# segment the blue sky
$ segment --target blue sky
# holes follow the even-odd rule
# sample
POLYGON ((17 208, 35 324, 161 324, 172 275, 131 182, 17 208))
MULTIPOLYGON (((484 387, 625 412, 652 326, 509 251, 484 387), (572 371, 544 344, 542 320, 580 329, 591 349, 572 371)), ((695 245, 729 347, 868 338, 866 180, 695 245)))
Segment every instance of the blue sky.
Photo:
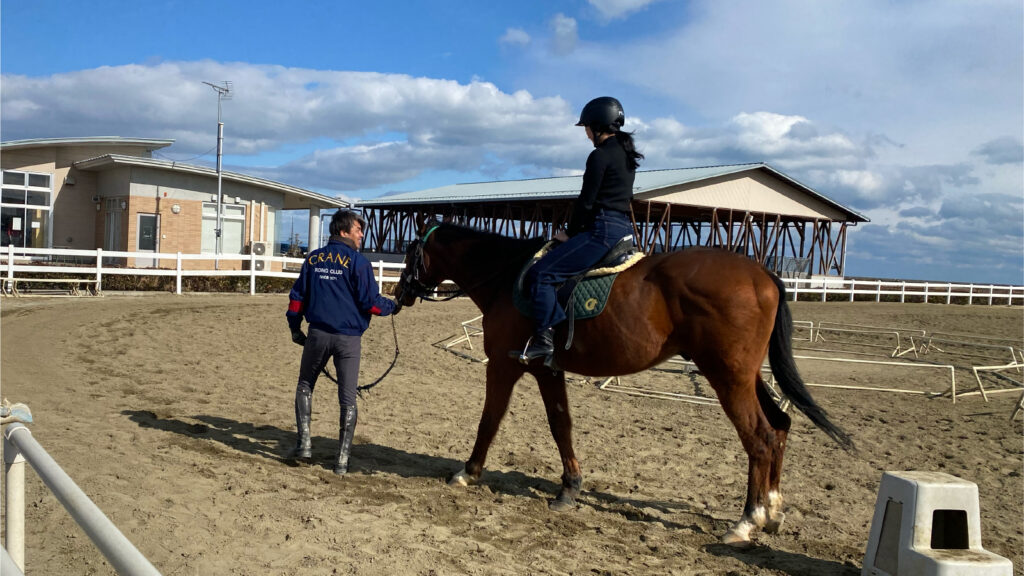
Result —
POLYGON ((594 96, 613 95, 621 99, 649 169, 764 161, 873 220, 850 230, 847 275, 1024 285, 1024 9, 1018 0, 941 1, 567 0, 500 2, 436 2, 104 1, 6 0, 0 7, 0 133, 1 139, 109 135, 175 139, 161 157, 212 164, 216 135, 216 95, 204 82, 233 81, 235 98, 224 103, 225 166, 352 200, 467 181, 578 174, 591 145, 574 123, 582 105, 594 96))

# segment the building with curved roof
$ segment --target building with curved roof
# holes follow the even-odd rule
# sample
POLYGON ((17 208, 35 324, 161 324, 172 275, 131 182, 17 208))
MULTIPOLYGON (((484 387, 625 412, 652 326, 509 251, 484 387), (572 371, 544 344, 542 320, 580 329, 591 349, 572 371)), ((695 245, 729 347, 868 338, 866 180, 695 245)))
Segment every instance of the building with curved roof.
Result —
MULTIPOLYGON (((237 172, 221 171, 218 186, 218 172, 213 168, 154 158, 153 152, 171 145, 173 140, 112 137, 97 137, 20 140, 0 143, 0 165, 4 174, 0 202, 0 240, 3 246, 50 248, 95 249, 167 253, 244 253, 259 243, 267 253, 279 252, 277 228, 281 225, 280 212, 287 210, 309 210, 310 238, 320 238, 320 210, 348 207, 350 203, 297 187, 237 172), (219 252, 217 244, 218 206, 221 212, 219 252)), ((140 267, 157 265, 154 260, 139 258, 126 264, 140 267)), ((224 268, 241 267, 243 262, 224 261, 224 268)), ((204 261, 187 261, 195 267, 210 265, 204 261)))

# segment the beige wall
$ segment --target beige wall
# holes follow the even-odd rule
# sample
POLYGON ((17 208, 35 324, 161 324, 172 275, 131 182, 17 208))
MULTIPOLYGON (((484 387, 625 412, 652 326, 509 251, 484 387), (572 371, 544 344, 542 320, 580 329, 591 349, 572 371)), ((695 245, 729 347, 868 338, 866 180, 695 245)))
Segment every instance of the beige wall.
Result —
POLYGON ((115 181, 107 174, 79 170, 73 167, 74 162, 106 154, 118 154, 134 156, 149 156, 141 148, 128 146, 80 146, 76 147, 46 147, 4 150, 0 159, 1 169, 52 174, 52 246, 75 249, 92 249, 103 246, 103 208, 97 213, 94 198, 128 196, 127 182, 131 173, 117 174, 115 181), (87 215, 91 213, 97 214, 93 218, 67 215, 87 215))
POLYGON ((814 219, 845 220, 845 215, 828 204, 817 199, 776 177, 759 171, 730 175, 681 186, 668 192, 660 191, 655 195, 641 194, 636 198, 699 206, 716 206, 720 208, 748 212, 778 214, 814 219))
MULTIPOLYGON (((204 202, 215 203, 217 198, 217 182, 215 178, 187 173, 171 172, 144 167, 131 167, 130 179, 128 250, 135 250, 138 213, 160 214, 160 231, 159 252, 201 254, 202 246, 202 206, 204 202), (181 211, 175 215, 172 210, 173 205, 178 205, 181 211)), ((264 211, 271 213, 283 205, 284 199, 282 194, 256 187, 230 181, 222 181, 222 204, 245 206, 246 215, 243 227, 243 244, 248 245, 250 240, 272 243, 273 229, 264 227, 270 220, 261 218, 264 211)), ((212 267, 212 261, 183 261, 183 269, 199 269, 212 267)), ((241 261, 221 261, 219 269, 229 270, 245 268, 241 261)), ((161 267, 173 267, 170 260, 162 260, 161 267)))
MULTIPOLYGON (((158 214, 160 224, 158 249, 162 253, 200 253, 202 238, 202 203, 217 201, 217 178, 209 176, 142 166, 115 165, 96 171, 84 171, 73 167, 74 162, 110 154, 149 157, 143 148, 128 146, 48 146, 6 149, 0 155, 3 169, 52 174, 52 246, 88 250, 104 247, 108 209, 119 214, 120 243, 112 249, 120 251, 135 251, 139 214, 158 214), (171 209, 175 204, 181 209, 176 215, 171 209), (126 209, 120 209, 120 200, 125 200, 126 209), (108 207, 108 200, 113 200, 113 208, 108 207)), ((243 244, 248 246, 251 241, 266 241, 271 248, 276 244, 274 227, 278 211, 284 209, 286 198, 284 193, 254 185, 224 180, 222 186, 224 205, 244 205, 246 214, 243 230, 243 244)), ((212 268, 212 261, 184 261, 183 266, 188 269, 212 268)), ((219 266, 223 269, 238 269, 246 266, 241 262, 224 262, 219 266)), ((161 260, 160 267, 174 267, 174 260, 161 260)), ((273 265, 273 269, 279 270, 281 265, 273 265)))

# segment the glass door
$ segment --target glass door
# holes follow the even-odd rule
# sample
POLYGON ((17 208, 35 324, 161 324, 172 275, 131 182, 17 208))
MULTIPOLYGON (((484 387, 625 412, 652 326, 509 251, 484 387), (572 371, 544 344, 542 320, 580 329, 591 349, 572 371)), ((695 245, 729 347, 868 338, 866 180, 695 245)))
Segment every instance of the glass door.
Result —
MULTIPOLYGON (((139 213, 138 217, 136 251, 156 253, 159 249, 159 215, 139 213)), ((158 266, 158 259, 154 258, 136 258, 135 263, 136 267, 154 267, 158 266)))

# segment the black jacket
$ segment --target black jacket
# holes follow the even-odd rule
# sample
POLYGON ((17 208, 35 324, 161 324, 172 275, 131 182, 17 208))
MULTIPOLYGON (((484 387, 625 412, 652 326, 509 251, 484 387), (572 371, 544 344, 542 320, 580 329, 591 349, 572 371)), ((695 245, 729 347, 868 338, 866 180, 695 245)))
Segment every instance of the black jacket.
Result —
POLYGON ((574 204, 571 219, 567 231, 568 235, 573 236, 588 228, 593 222, 598 210, 603 208, 629 214, 636 171, 629 169, 627 156, 618 139, 613 136, 608 138, 592 151, 587 160, 581 192, 574 204))

